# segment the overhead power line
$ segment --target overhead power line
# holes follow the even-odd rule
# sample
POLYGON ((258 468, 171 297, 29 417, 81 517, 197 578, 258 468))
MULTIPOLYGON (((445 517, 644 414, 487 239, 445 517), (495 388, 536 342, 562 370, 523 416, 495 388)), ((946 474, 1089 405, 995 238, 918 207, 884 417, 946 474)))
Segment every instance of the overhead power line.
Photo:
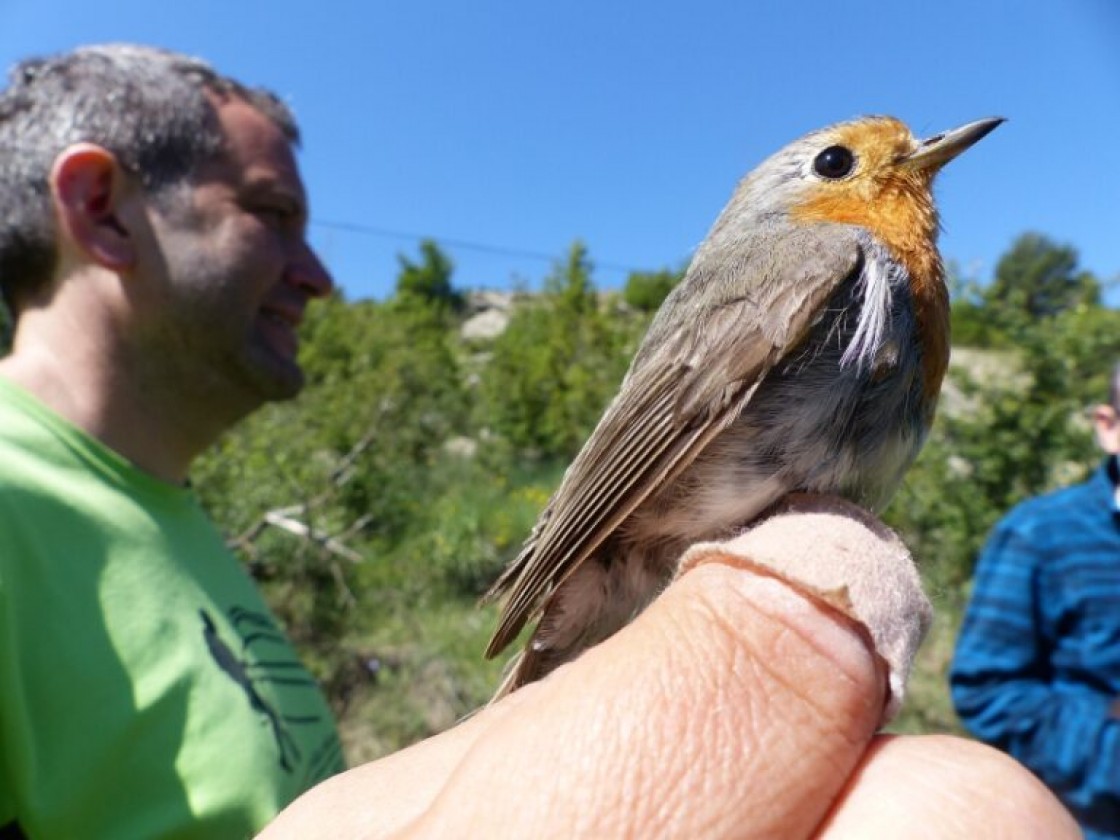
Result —
MULTIPOLYGON (((313 219, 310 225, 326 229, 353 233, 381 238, 413 241, 430 240, 447 247, 517 258, 534 260, 552 264, 561 258, 558 255, 479 242, 396 230, 366 224, 324 219, 313 219)), ((592 261, 596 268, 624 272, 640 272, 649 270, 612 262, 598 260, 593 257, 592 261)))

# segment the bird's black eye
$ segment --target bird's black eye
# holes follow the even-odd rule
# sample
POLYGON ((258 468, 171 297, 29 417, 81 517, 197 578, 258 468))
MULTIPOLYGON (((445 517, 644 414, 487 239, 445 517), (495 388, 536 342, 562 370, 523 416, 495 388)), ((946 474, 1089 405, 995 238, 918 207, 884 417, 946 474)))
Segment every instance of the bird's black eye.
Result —
POLYGON ((839 179, 848 175, 854 167, 855 159, 851 151, 845 147, 837 145, 827 148, 817 155, 813 164, 814 171, 823 178, 832 179, 839 179))

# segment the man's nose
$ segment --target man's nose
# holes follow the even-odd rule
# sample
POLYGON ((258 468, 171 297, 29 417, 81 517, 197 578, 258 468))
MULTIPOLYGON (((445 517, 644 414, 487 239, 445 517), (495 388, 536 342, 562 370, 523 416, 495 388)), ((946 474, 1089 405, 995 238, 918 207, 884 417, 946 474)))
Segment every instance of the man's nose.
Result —
POLYGON ((288 278, 289 282, 310 298, 320 298, 329 295, 334 287, 334 282, 330 273, 310 245, 305 244, 290 266, 288 278))

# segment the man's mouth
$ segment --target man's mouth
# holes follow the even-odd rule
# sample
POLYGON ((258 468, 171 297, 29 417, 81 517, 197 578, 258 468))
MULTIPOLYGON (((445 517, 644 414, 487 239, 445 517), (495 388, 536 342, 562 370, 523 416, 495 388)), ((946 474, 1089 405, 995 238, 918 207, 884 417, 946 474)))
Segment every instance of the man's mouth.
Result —
POLYGON ((274 350, 292 358, 297 355, 299 346, 298 335, 298 328, 302 318, 302 314, 299 310, 274 307, 269 307, 262 310, 260 314, 260 319, 266 326, 266 335, 274 350))

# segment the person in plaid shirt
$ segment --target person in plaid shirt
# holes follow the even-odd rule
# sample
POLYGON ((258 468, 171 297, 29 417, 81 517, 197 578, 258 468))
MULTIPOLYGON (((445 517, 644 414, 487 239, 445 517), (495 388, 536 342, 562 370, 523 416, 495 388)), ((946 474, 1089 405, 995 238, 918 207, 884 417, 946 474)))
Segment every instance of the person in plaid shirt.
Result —
POLYGON ((1079 820, 1087 838, 1120 838, 1120 492, 1120 367, 1112 371, 1109 402, 1092 410, 1096 437, 1107 458, 1085 482, 1020 504, 996 526, 976 566, 973 594, 963 622, 950 677, 953 702, 964 726, 976 737, 1011 754, 1044 781, 1079 820))

